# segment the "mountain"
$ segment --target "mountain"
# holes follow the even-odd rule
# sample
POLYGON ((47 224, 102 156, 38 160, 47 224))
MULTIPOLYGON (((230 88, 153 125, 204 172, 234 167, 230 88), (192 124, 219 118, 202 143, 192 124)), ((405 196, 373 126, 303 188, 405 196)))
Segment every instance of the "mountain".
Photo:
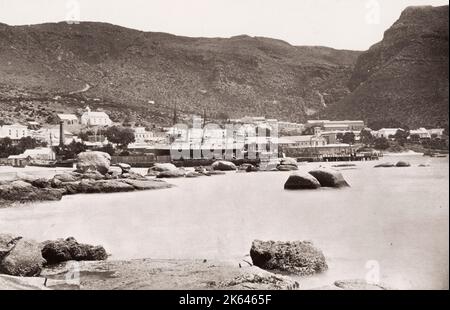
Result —
POLYGON ((25 26, 10 26, 0 23, 0 105, 6 121, 30 119, 44 120, 52 115, 55 111, 74 112, 89 104, 93 108, 101 108, 111 113, 113 120, 120 121, 126 118, 146 124, 169 125, 175 106, 179 115, 200 114, 204 112, 210 118, 236 117, 246 115, 268 116, 290 121, 304 121, 308 116, 335 104, 350 93, 348 85, 356 60, 361 52, 339 50, 323 47, 305 47, 293 46, 283 41, 260 37, 238 36, 230 38, 190 38, 161 33, 144 32, 102 23, 83 22, 79 24, 60 23, 25 26))
POLYGON ((340 102, 327 110, 326 115, 331 118, 362 118, 375 126, 390 123, 394 120, 399 123, 409 127, 430 126, 443 126, 448 128, 449 84, 449 70, 448 66, 449 44, 449 11, 448 6, 435 7, 427 6, 408 7, 401 15, 397 22, 385 32, 383 40, 373 46, 366 52, 359 56, 353 73, 348 85, 351 93, 340 102))

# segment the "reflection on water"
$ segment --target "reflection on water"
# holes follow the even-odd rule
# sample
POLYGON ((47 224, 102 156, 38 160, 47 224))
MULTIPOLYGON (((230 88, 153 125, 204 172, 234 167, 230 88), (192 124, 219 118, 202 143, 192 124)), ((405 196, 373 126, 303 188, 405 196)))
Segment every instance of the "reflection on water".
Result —
MULTIPOLYGON (((341 170, 352 187, 344 189, 324 189, 309 191, 283 191, 283 185, 290 172, 244 173, 232 173, 222 176, 170 180, 176 187, 164 190, 103 195, 81 195, 64 197, 62 201, 11 209, 0 209, 0 231, 16 233, 40 240, 73 236, 79 241, 104 245, 114 259, 145 258, 207 258, 228 260, 242 257, 248 253, 252 240, 311 240, 324 252, 330 267, 326 273, 301 281, 303 287, 314 287, 328 284, 338 279, 361 278, 378 270, 382 281, 396 288, 448 288, 448 184, 448 158, 433 159, 420 156, 409 156, 400 159, 411 161, 413 168, 372 168, 377 162, 358 162, 355 169, 341 170), (416 167, 427 162, 431 167, 416 167)), ((398 161, 399 157, 384 157, 385 161, 398 161)), ((321 165, 317 163, 301 167, 307 169, 321 165)))

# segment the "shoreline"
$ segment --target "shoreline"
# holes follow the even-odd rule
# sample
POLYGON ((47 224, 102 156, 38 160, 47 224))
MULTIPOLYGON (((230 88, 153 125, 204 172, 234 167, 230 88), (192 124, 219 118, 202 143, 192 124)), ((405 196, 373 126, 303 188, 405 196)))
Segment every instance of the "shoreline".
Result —
MULTIPOLYGON (((302 290, 302 283, 293 279, 290 275, 283 275, 264 270, 243 261, 239 262, 193 259, 136 259, 132 260, 119 260, 87 262, 75 262, 71 261, 60 265, 44 269, 40 277, 14 277, 0 274, 0 289, 60 290, 130 290, 158 290, 162 289, 181 290, 189 289, 194 290, 302 290), (75 278, 79 273, 79 279, 75 278)), ((384 290, 391 289, 381 284, 372 284, 360 279, 341 279, 324 286, 305 290, 351 290, 355 289, 370 290, 384 290)))

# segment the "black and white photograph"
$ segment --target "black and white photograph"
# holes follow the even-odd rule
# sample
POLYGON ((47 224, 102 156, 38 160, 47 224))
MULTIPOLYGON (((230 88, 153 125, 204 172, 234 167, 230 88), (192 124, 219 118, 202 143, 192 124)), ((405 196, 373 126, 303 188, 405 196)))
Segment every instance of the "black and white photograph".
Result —
POLYGON ((22 0, 0 0, 0 290, 66 290, 232 291, 246 291, 245 295, 227 294, 218 299, 182 293, 175 303, 213 308, 218 304, 270 305, 276 291, 419 290, 449 290, 449 0, 22 0))

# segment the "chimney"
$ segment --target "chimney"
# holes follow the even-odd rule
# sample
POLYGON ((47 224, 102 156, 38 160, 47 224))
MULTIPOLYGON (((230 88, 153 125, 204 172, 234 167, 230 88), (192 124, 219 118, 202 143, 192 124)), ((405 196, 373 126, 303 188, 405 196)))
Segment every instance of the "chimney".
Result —
POLYGON ((64 123, 61 119, 60 124, 60 129, 59 142, 59 146, 62 147, 64 146, 64 123))

